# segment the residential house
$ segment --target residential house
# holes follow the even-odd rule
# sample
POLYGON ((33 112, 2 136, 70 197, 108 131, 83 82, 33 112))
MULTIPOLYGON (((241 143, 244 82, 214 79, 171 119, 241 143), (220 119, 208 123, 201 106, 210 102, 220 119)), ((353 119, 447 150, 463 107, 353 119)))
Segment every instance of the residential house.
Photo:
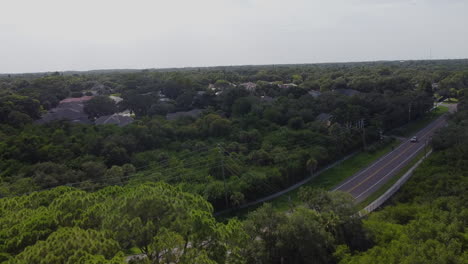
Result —
POLYGON ((239 85, 243 87, 248 91, 251 92, 255 91, 255 90, 257 86, 258 85, 252 82, 246 82, 248 83, 243 83, 239 85))
POLYGON ((221 91, 228 88, 236 87, 236 85, 230 82, 226 84, 228 85, 227 86, 225 85, 222 86, 214 84, 209 84, 208 86, 208 90, 215 91, 221 91))
POLYGON ((95 124, 98 125, 105 125, 112 124, 117 125, 121 127, 125 126, 134 122, 134 119, 131 117, 127 115, 116 114, 112 114, 112 115, 105 116, 99 117, 99 118, 95 120, 95 124))
POLYGON ((308 94, 315 98, 318 98, 321 94, 321 92, 319 91, 312 90, 308 92, 308 94))
POLYGON ((299 86, 293 83, 288 83, 290 84, 278 84, 278 87, 282 89, 287 89, 299 86))
POLYGON ((323 123, 327 126, 330 126, 331 124, 331 123, 333 116, 330 114, 326 113, 322 113, 318 115, 315 120, 319 122, 323 123))
POLYGON ((119 102, 123 101, 123 98, 116 96, 111 95, 111 96, 108 97, 113 100, 116 104, 121 103, 119 102))
POLYGON ((59 105, 65 103, 83 103, 87 101, 88 101, 94 97, 92 96, 81 96, 83 97, 72 98, 74 97, 70 98, 63 99, 63 100, 59 102, 59 105))
POLYGON ((77 98, 67 98, 61 101, 57 107, 52 109, 41 117, 40 119, 35 122, 41 124, 48 123, 53 121, 66 120, 75 123, 90 124, 92 123, 88 118, 87 114, 84 111, 84 103, 92 98, 92 96, 85 96, 77 98))
POLYGON ((97 82, 96 81, 90 89, 91 92, 95 95, 99 94, 100 95, 107 95, 112 93, 112 88, 109 87, 100 83, 97 82))

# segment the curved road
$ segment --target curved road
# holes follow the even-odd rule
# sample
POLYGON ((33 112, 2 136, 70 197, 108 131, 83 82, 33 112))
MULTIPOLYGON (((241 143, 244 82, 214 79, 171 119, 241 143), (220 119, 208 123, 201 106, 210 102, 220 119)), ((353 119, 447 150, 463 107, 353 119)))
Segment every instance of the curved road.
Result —
POLYGON ((350 193, 358 203, 364 200, 374 192, 376 191, 410 162, 412 158, 424 151, 426 144, 428 144, 433 133, 439 128, 446 125, 446 117, 443 115, 431 123, 426 127, 417 133, 418 142, 413 143, 408 139, 402 143, 392 151, 372 164, 368 167, 362 170, 349 179, 346 180, 333 189, 333 191, 341 191, 350 193))

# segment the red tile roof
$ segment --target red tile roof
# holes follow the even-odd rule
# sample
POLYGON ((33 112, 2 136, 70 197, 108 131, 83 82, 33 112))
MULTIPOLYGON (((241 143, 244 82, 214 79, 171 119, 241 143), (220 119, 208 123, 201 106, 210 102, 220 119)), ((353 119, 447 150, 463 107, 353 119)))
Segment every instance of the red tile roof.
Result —
POLYGON ((92 96, 82 96, 84 97, 74 98, 67 98, 59 102, 62 103, 79 102, 84 102, 89 100, 94 97, 92 96))

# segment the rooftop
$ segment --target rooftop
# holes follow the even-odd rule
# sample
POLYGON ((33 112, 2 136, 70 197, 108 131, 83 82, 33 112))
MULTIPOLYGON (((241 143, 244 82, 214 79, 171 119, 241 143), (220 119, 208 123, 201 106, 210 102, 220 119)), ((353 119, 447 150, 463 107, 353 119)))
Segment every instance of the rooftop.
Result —
POLYGON ((67 98, 61 101, 60 100, 60 104, 64 103, 79 102, 84 102, 89 100, 93 98, 93 96, 81 96, 83 97, 73 98, 67 98))
POLYGON ((134 122, 134 119, 132 117, 124 115, 116 114, 112 114, 114 115, 103 116, 97 119, 96 118, 95 124, 97 125, 101 125, 114 124, 120 126, 120 127, 125 126, 134 122))

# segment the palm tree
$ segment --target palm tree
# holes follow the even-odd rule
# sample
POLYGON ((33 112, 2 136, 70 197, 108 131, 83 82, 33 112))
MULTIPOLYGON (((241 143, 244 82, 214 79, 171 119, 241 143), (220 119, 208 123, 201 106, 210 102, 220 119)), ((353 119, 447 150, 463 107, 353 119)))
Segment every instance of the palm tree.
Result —
POLYGON ((308 159, 306 164, 307 168, 311 173, 311 178, 313 175, 313 174, 317 167, 318 162, 317 161, 315 158, 311 157, 312 158, 308 159))

